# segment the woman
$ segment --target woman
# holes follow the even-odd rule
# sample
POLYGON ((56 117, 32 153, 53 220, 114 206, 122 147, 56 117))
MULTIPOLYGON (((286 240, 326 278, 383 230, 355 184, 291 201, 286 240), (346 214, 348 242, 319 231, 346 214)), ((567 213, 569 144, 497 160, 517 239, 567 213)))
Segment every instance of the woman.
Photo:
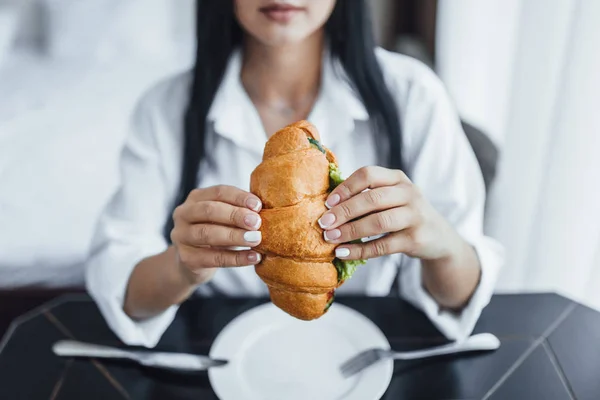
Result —
POLYGON ((323 142, 337 154, 342 171, 356 171, 330 195, 326 203, 330 210, 319 219, 327 240, 337 244, 337 258, 370 260, 338 290, 338 294, 387 295, 397 278, 401 295, 421 309, 448 338, 459 339, 467 336, 490 298, 501 259, 498 246, 481 232, 485 192, 477 162, 443 88, 434 74, 415 60, 375 48, 364 0, 202 0, 198 1, 197 58, 194 69, 157 85, 141 101, 121 159, 122 183, 100 223, 87 273, 88 288, 113 330, 128 344, 153 347, 171 322, 179 304, 192 295, 267 296, 267 289, 250 266, 260 263, 260 255, 251 249, 260 242, 260 199, 247 191, 251 171, 260 163, 265 140, 279 128, 301 119, 309 119, 320 131, 323 142), (344 244, 353 240, 385 233, 389 235, 363 244, 344 244))

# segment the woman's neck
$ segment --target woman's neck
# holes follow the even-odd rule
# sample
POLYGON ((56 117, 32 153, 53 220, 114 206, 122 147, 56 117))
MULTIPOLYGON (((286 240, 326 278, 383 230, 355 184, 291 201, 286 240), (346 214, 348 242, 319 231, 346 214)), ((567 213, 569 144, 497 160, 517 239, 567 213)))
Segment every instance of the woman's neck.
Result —
POLYGON ((286 106, 292 109, 306 108, 305 103, 309 103, 310 109, 315 99, 319 89, 321 74, 321 63, 323 55, 324 37, 323 32, 318 32, 300 43, 287 46, 266 46, 249 37, 245 42, 243 63, 241 75, 242 83, 247 92, 257 108, 270 106, 277 107, 286 106))

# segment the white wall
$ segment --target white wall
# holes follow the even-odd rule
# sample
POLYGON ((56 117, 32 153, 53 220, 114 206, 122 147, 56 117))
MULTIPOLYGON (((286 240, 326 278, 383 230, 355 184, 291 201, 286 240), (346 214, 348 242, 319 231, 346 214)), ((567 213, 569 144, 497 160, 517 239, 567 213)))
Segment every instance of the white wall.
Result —
POLYGON ((501 147, 501 161, 497 181, 491 195, 488 222, 488 231, 506 245, 507 262, 500 276, 498 289, 502 291, 529 290, 558 291, 600 309, 600 110, 600 2, 591 0, 512 0, 508 1, 440 0, 439 54, 440 72, 457 102, 461 113, 492 134, 501 147))
MULTIPOLYGON (((83 264, 87 257, 97 219, 118 183, 116 167, 123 140, 128 131, 129 116, 135 104, 145 90, 163 77, 185 68, 190 61, 190 48, 196 39, 190 24, 192 0, 38 0, 47 6, 45 15, 49 23, 45 32, 48 46, 39 48, 29 46, 19 47, 5 58, 0 70, 0 288, 34 285, 55 286, 81 286, 83 282, 83 264)), ((22 23, 27 24, 29 8, 25 6, 22 23)))
MULTIPOLYGON (((556 91, 552 109, 548 119, 547 130, 548 139, 542 179, 529 240, 530 245, 524 264, 532 267, 525 270, 524 282, 534 289, 554 287, 579 299, 583 299, 600 308, 600 282, 597 271, 600 266, 596 261, 600 245, 600 121, 599 115, 600 105, 600 2, 587 0, 563 2, 557 0, 553 2, 543 1, 544 6, 555 2, 555 15, 562 15, 562 20, 553 20, 529 3, 527 10, 532 19, 546 17, 546 21, 557 22, 547 26, 546 34, 553 37, 554 46, 563 48, 563 56, 557 59, 557 68, 560 72, 560 80, 554 85, 546 79, 537 78, 543 87, 554 86, 556 91), (563 25, 569 26, 563 38, 556 37, 563 25)), ((536 96, 529 105, 531 119, 541 119, 535 104, 546 101, 540 86, 530 93, 536 96)), ((534 74, 543 74, 552 64, 551 59, 538 57, 534 74)), ((535 36, 541 35, 537 30, 535 36)))
POLYGON ((530 260, 533 230, 538 220, 538 209, 541 205, 539 196, 548 167, 551 132, 557 120, 553 115, 558 115, 562 91, 562 75, 569 49, 569 31, 571 27, 574 2, 559 0, 526 0, 523 5, 518 41, 512 66, 515 81, 508 85, 510 92, 505 129, 503 133, 505 140, 497 185, 493 193, 489 224, 492 232, 505 243, 510 250, 507 267, 502 275, 500 287, 508 289, 520 289, 531 286, 534 282, 526 283, 527 270, 525 266, 530 260))
POLYGON ((504 134, 511 75, 510 68, 513 59, 521 4, 521 0, 439 0, 438 9, 438 20, 436 34, 436 54, 437 72, 446 84, 463 118, 488 133, 495 142, 502 143, 504 134))

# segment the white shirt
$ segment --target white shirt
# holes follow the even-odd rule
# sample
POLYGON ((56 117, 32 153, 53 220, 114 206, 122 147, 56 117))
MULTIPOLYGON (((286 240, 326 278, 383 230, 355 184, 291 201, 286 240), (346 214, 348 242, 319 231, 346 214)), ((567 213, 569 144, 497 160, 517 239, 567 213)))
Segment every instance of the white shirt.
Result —
MULTIPOLYGON (((389 294, 394 280, 398 276, 401 296, 423 311, 441 332, 450 339, 460 340, 470 334, 482 310, 489 302, 503 257, 501 246, 483 234, 485 192, 483 179, 473 151, 463 131, 458 117, 440 81, 432 71, 414 59, 377 48, 377 55, 390 91, 397 105, 402 127, 403 159, 407 174, 429 201, 477 251, 482 267, 481 281, 468 305, 458 314, 440 310, 438 304, 422 287, 420 261, 401 254, 370 260, 358 269, 354 276, 336 291, 337 296, 349 295, 384 296, 389 294)), ((132 129, 122 154, 120 188, 105 211, 98 227, 86 276, 88 289, 112 329, 126 344, 153 347, 172 321, 178 307, 174 305, 158 316, 141 322, 130 319, 122 310, 128 280, 133 269, 142 259, 163 252, 168 246, 163 234, 163 226, 171 210, 180 183, 183 140, 183 116, 187 105, 191 73, 187 72, 159 83, 143 97, 134 116, 132 129)), ((232 55, 223 80, 208 115, 209 150, 215 166, 202 162, 198 178, 198 187, 226 184, 248 190, 250 173, 260 162, 267 137, 258 114, 240 83, 241 55, 238 51, 232 55)), ((319 129, 322 140, 337 156, 341 170, 347 176, 361 167, 378 163, 369 116, 358 96, 347 83, 339 63, 324 62, 320 94, 308 119, 319 129)), ((251 267, 220 269, 210 283, 198 287, 197 293, 203 297, 218 293, 233 296, 268 296, 268 289, 251 267)))

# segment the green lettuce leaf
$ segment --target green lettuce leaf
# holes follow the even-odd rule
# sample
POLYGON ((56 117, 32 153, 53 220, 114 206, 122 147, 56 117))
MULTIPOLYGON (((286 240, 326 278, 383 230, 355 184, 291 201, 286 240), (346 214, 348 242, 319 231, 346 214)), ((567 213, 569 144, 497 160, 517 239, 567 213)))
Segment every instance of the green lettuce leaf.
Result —
POLYGON ((328 301, 324 310, 325 311, 326 311, 330 308, 333 303, 335 299, 335 293, 333 292, 332 291, 330 299, 328 301))
MULTIPOLYGON (((351 278, 359 265, 367 264, 365 260, 343 260, 335 258, 333 262, 338 272, 338 282, 341 282, 351 278)), ((329 163, 329 181, 330 185, 329 190, 331 191, 344 181, 342 174, 338 166, 333 163, 329 163)), ((314 147, 326 155, 326 152, 318 140, 308 137, 307 138, 313 148, 314 147)), ((333 297, 332 297, 326 309, 333 303, 333 297)), ((350 243, 361 243, 360 239, 350 243)))
POLYGON ((358 266, 366 264, 366 260, 343 260, 335 258, 333 262, 337 270, 338 274, 338 282, 344 281, 350 279, 355 272, 358 266))
POLYGON ((332 163, 329 164, 330 192, 345 180, 342 177, 341 172, 336 164, 332 163))
POLYGON ((310 142, 311 146, 322 152, 324 154, 326 154, 326 152, 318 140, 308 137, 307 138, 309 142, 310 142))

